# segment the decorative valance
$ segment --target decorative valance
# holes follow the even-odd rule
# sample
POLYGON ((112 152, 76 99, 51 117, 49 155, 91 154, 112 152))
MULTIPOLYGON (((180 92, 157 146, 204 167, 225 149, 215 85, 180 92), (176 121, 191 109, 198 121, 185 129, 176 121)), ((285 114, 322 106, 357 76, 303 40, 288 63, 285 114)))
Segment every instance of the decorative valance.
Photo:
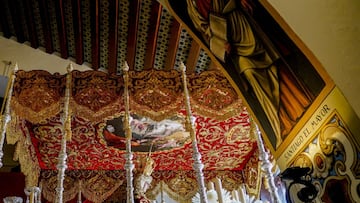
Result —
MULTIPOLYGON (((123 94, 124 82, 122 77, 118 75, 111 75, 98 71, 72 71, 72 85, 70 105, 72 114, 95 123, 101 122, 123 112, 124 108, 123 99, 123 94)), ((183 93, 180 74, 178 71, 161 71, 152 70, 139 72, 133 71, 129 71, 129 88, 131 112, 149 117, 154 120, 158 121, 176 114, 183 108, 183 93)), ((16 80, 14 84, 13 98, 11 108, 16 115, 33 123, 38 123, 43 122, 47 119, 55 116, 61 112, 61 107, 64 97, 66 79, 65 75, 53 74, 42 70, 30 71, 28 72, 19 70, 16 74, 16 80)), ((195 74, 188 75, 188 88, 190 93, 193 112, 208 117, 216 118, 218 120, 224 120, 243 112, 243 105, 241 100, 226 78, 218 71, 208 71, 200 74, 195 74)))
MULTIPOLYGON (((64 183, 64 201, 68 201, 74 199, 79 192, 87 199, 93 202, 101 202, 108 201, 119 202, 126 199, 126 184, 125 177, 126 175, 124 170, 101 171, 89 170, 72 170, 66 172, 64 183)), ((183 171, 179 170, 154 171, 152 175, 153 180, 149 189, 145 195, 150 199, 155 199, 160 193, 162 188, 171 198, 180 202, 191 202, 191 199, 197 191, 198 187, 195 171, 191 170, 187 170, 183 171)), ((244 173, 241 171, 233 171, 223 170, 219 171, 207 170, 204 173, 205 182, 211 182, 217 178, 221 179, 223 188, 229 191, 236 190, 243 185, 246 185, 250 195, 258 195, 260 185, 256 180, 261 180, 261 173, 257 169, 250 173, 244 173)), ((55 190, 57 183, 57 172, 54 170, 42 170, 40 178, 40 184, 42 188, 42 194, 48 201, 52 202, 56 199, 55 190)), ((258 159, 254 156, 248 167, 259 168, 258 159)), ((135 173, 136 178, 139 173, 135 173)))

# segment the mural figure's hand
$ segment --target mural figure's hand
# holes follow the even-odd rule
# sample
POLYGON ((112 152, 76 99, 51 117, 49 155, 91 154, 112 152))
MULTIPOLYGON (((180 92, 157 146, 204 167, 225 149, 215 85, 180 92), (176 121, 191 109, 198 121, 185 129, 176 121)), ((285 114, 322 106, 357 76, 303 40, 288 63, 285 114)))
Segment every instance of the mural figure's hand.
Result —
POLYGON ((231 52, 231 44, 227 42, 225 44, 226 55, 227 53, 229 55, 231 52))

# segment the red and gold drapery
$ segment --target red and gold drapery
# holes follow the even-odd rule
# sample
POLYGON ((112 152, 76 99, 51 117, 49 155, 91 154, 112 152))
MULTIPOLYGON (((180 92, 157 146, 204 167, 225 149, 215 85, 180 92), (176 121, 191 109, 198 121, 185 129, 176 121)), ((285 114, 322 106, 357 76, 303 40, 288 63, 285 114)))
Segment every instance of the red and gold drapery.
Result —
MULTIPOLYGON (((187 75, 193 113, 196 118, 196 134, 205 171, 228 171, 228 173, 239 173, 253 156, 256 146, 256 142, 250 135, 250 129, 249 116, 241 100, 226 78, 218 71, 206 71, 200 74, 187 75)), ((29 177, 27 181, 27 185, 37 185, 41 171, 55 170, 60 147, 61 133, 61 117, 65 88, 65 75, 53 74, 40 71, 17 71, 11 106, 12 118, 10 133, 7 137, 9 143, 18 143, 17 157, 19 158, 24 174, 29 177)), ((106 121, 116 118, 124 114, 123 95, 123 80, 121 76, 108 74, 96 71, 88 71, 84 72, 72 71, 72 85, 70 105, 72 137, 67 144, 67 163, 69 171, 116 171, 124 169, 125 160, 124 155, 125 151, 107 145, 102 134, 106 121)), ((176 71, 129 71, 130 113, 148 117, 157 121, 176 115, 185 116, 184 103, 180 73, 176 71)), ((166 150, 153 152, 152 157, 155 162, 155 173, 163 171, 192 171, 192 147, 189 140, 182 146, 166 150)), ((147 153, 141 152, 134 152, 135 169, 140 168, 147 153)))

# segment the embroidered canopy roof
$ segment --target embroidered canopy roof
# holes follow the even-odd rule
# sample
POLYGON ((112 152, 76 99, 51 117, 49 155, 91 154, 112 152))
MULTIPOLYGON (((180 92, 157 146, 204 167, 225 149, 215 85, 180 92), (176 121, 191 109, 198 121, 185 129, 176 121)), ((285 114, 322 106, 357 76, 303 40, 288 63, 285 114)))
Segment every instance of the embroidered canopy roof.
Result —
MULTIPOLYGON (((71 97, 69 110, 72 117, 71 126, 72 134, 67 143, 67 160, 68 170, 123 170, 125 162, 125 149, 121 146, 123 133, 114 134, 112 138, 106 135, 106 126, 111 124, 120 129, 124 111, 124 84, 122 75, 111 75, 97 71, 88 71, 84 72, 72 71, 71 97)), ((203 72, 199 74, 194 73, 187 76, 192 110, 195 118, 196 135, 205 170, 241 170, 252 155, 256 147, 256 142, 250 135, 249 116, 239 97, 222 73, 216 70, 203 72)), ((26 146, 30 156, 28 162, 32 162, 33 167, 38 167, 42 170, 56 169, 58 153, 61 147, 63 102, 66 84, 66 75, 54 74, 44 71, 37 70, 28 72, 22 71, 17 71, 14 85, 11 106, 12 113, 11 132, 7 138, 10 143, 19 142, 26 146)), ((143 121, 145 117, 155 123, 177 119, 182 124, 186 114, 184 102, 183 86, 181 82, 181 73, 175 70, 169 71, 161 71, 152 70, 139 72, 133 71, 129 73, 130 115, 143 121)), ((134 140, 134 158, 135 168, 140 167, 150 151, 155 163, 155 170, 192 170, 193 161, 192 156, 191 140, 185 131, 177 134, 172 132, 171 137, 147 140, 143 139, 134 140)))

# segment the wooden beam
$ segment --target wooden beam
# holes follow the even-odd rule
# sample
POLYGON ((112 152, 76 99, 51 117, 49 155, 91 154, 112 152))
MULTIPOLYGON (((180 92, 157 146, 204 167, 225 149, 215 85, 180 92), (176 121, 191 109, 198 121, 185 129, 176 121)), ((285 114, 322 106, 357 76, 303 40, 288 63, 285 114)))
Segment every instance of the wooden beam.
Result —
POLYGON ((208 70, 220 70, 220 68, 215 64, 217 63, 213 63, 215 62, 211 60, 209 65, 208 70))
POLYGON ((56 5, 57 22, 58 34, 59 35, 60 51, 61 57, 66 59, 69 55, 67 45, 67 38, 65 20, 64 7, 63 0, 59 0, 55 5, 56 5))
POLYGON ((82 25, 81 6, 81 0, 72 0, 72 7, 73 11, 72 12, 74 21, 73 26, 74 26, 75 44, 75 53, 76 63, 81 64, 83 64, 84 60, 83 49, 83 42, 82 25))
POLYGON ((109 26, 108 47, 109 51, 108 56, 108 73, 116 73, 117 69, 117 57, 118 37, 118 29, 119 1, 117 0, 109 0, 109 26))
POLYGON ((152 1, 153 5, 152 4, 151 10, 149 26, 147 41, 146 52, 144 63, 144 70, 153 68, 156 52, 157 38, 159 30, 161 18, 162 4, 161 6, 159 2, 156 1, 152 1))
POLYGON ((140 10, 141 0, 130 0, 129 16, 128 25, 129 26, 128 33, 128 40, 127 55, 126 59, 130 70, 134 70, 135 62, 136 49, 137 33, 139 17, 140 10))
POLYGON ((1 26, 4 37, 9 38, 11 37, 11 31, 10 33, 9 23, 7 19, 6 18, 6 14, 5 16, 6 10, 6 5, 5 5, 6 3, 8 7, 9 6, 9 2, 2 2, 3 5, 0 6, 0 10, 1 14, 0 16, 1 26))
POLYGON ((34 19, 33 8, 32 8, 30 0, 25 0, 23 1, 24 3, 25 17, 27 25, 29 36, 29 40, 32 48, 37 48, 39 47, 37 35, 35 26, 34 19))
MULTIPOLYGON (((2 20, 0 19, 0 32, 3 32, 3 28, 2 27, 3 25, 2 25, 2 20)), ((1 10, 0 11, 1 12, 1 10)), ((1 17, 0 17, 1 18, 1 17)))
POLYGON ((194 39, 191 44, 191 47, 189 53, 190 53, 187 60, 186 64, 187 70, 186 68, 187 73, 191 73, 195 71, 197 62, 200 54, 200 50, 201 50, 200 46, 194 39))
POLYGON ((21 43, 25 42, 25 40, 24 31, 21 23, 20 14, 21 11, 18 4, 21 3, 15 0, 14 0, 13 1, 9 1, 9 6, 11 14, 13 24, 15 31, 16 37, 18 42, 21 43))
POLYGON ((39 4, 41 19, 45 42, 45 48, 47 53, 54 53, 52 40, 51 34, 51 30, 49 17, 48 10, 47 1, 45 0, 39 0, 39 4))
POLYGON ((96 70, 99 68, 100 64, 100 59, 99 61, 100 53, 100 36, 99 31, 100 23, 99 25, 100 19, 99 21, 100 16, 99 14, 100 4, 99 0, 91 0, 91 4, 90 2, 91 8, 91 17, 90 15, 91 21, 91 37, 92 63, 92 67, 95 71, 96 70))
POLYGON ((178 48, 179 40, 180 40, 181 28, 182 30, 180 23, 174 19, 173 20, 170 32, 170 38, 168 47, 169 47, 166 59, 165 64, 164 70, 170 70, 174 68, 175 64, 176 56, 178 48))

